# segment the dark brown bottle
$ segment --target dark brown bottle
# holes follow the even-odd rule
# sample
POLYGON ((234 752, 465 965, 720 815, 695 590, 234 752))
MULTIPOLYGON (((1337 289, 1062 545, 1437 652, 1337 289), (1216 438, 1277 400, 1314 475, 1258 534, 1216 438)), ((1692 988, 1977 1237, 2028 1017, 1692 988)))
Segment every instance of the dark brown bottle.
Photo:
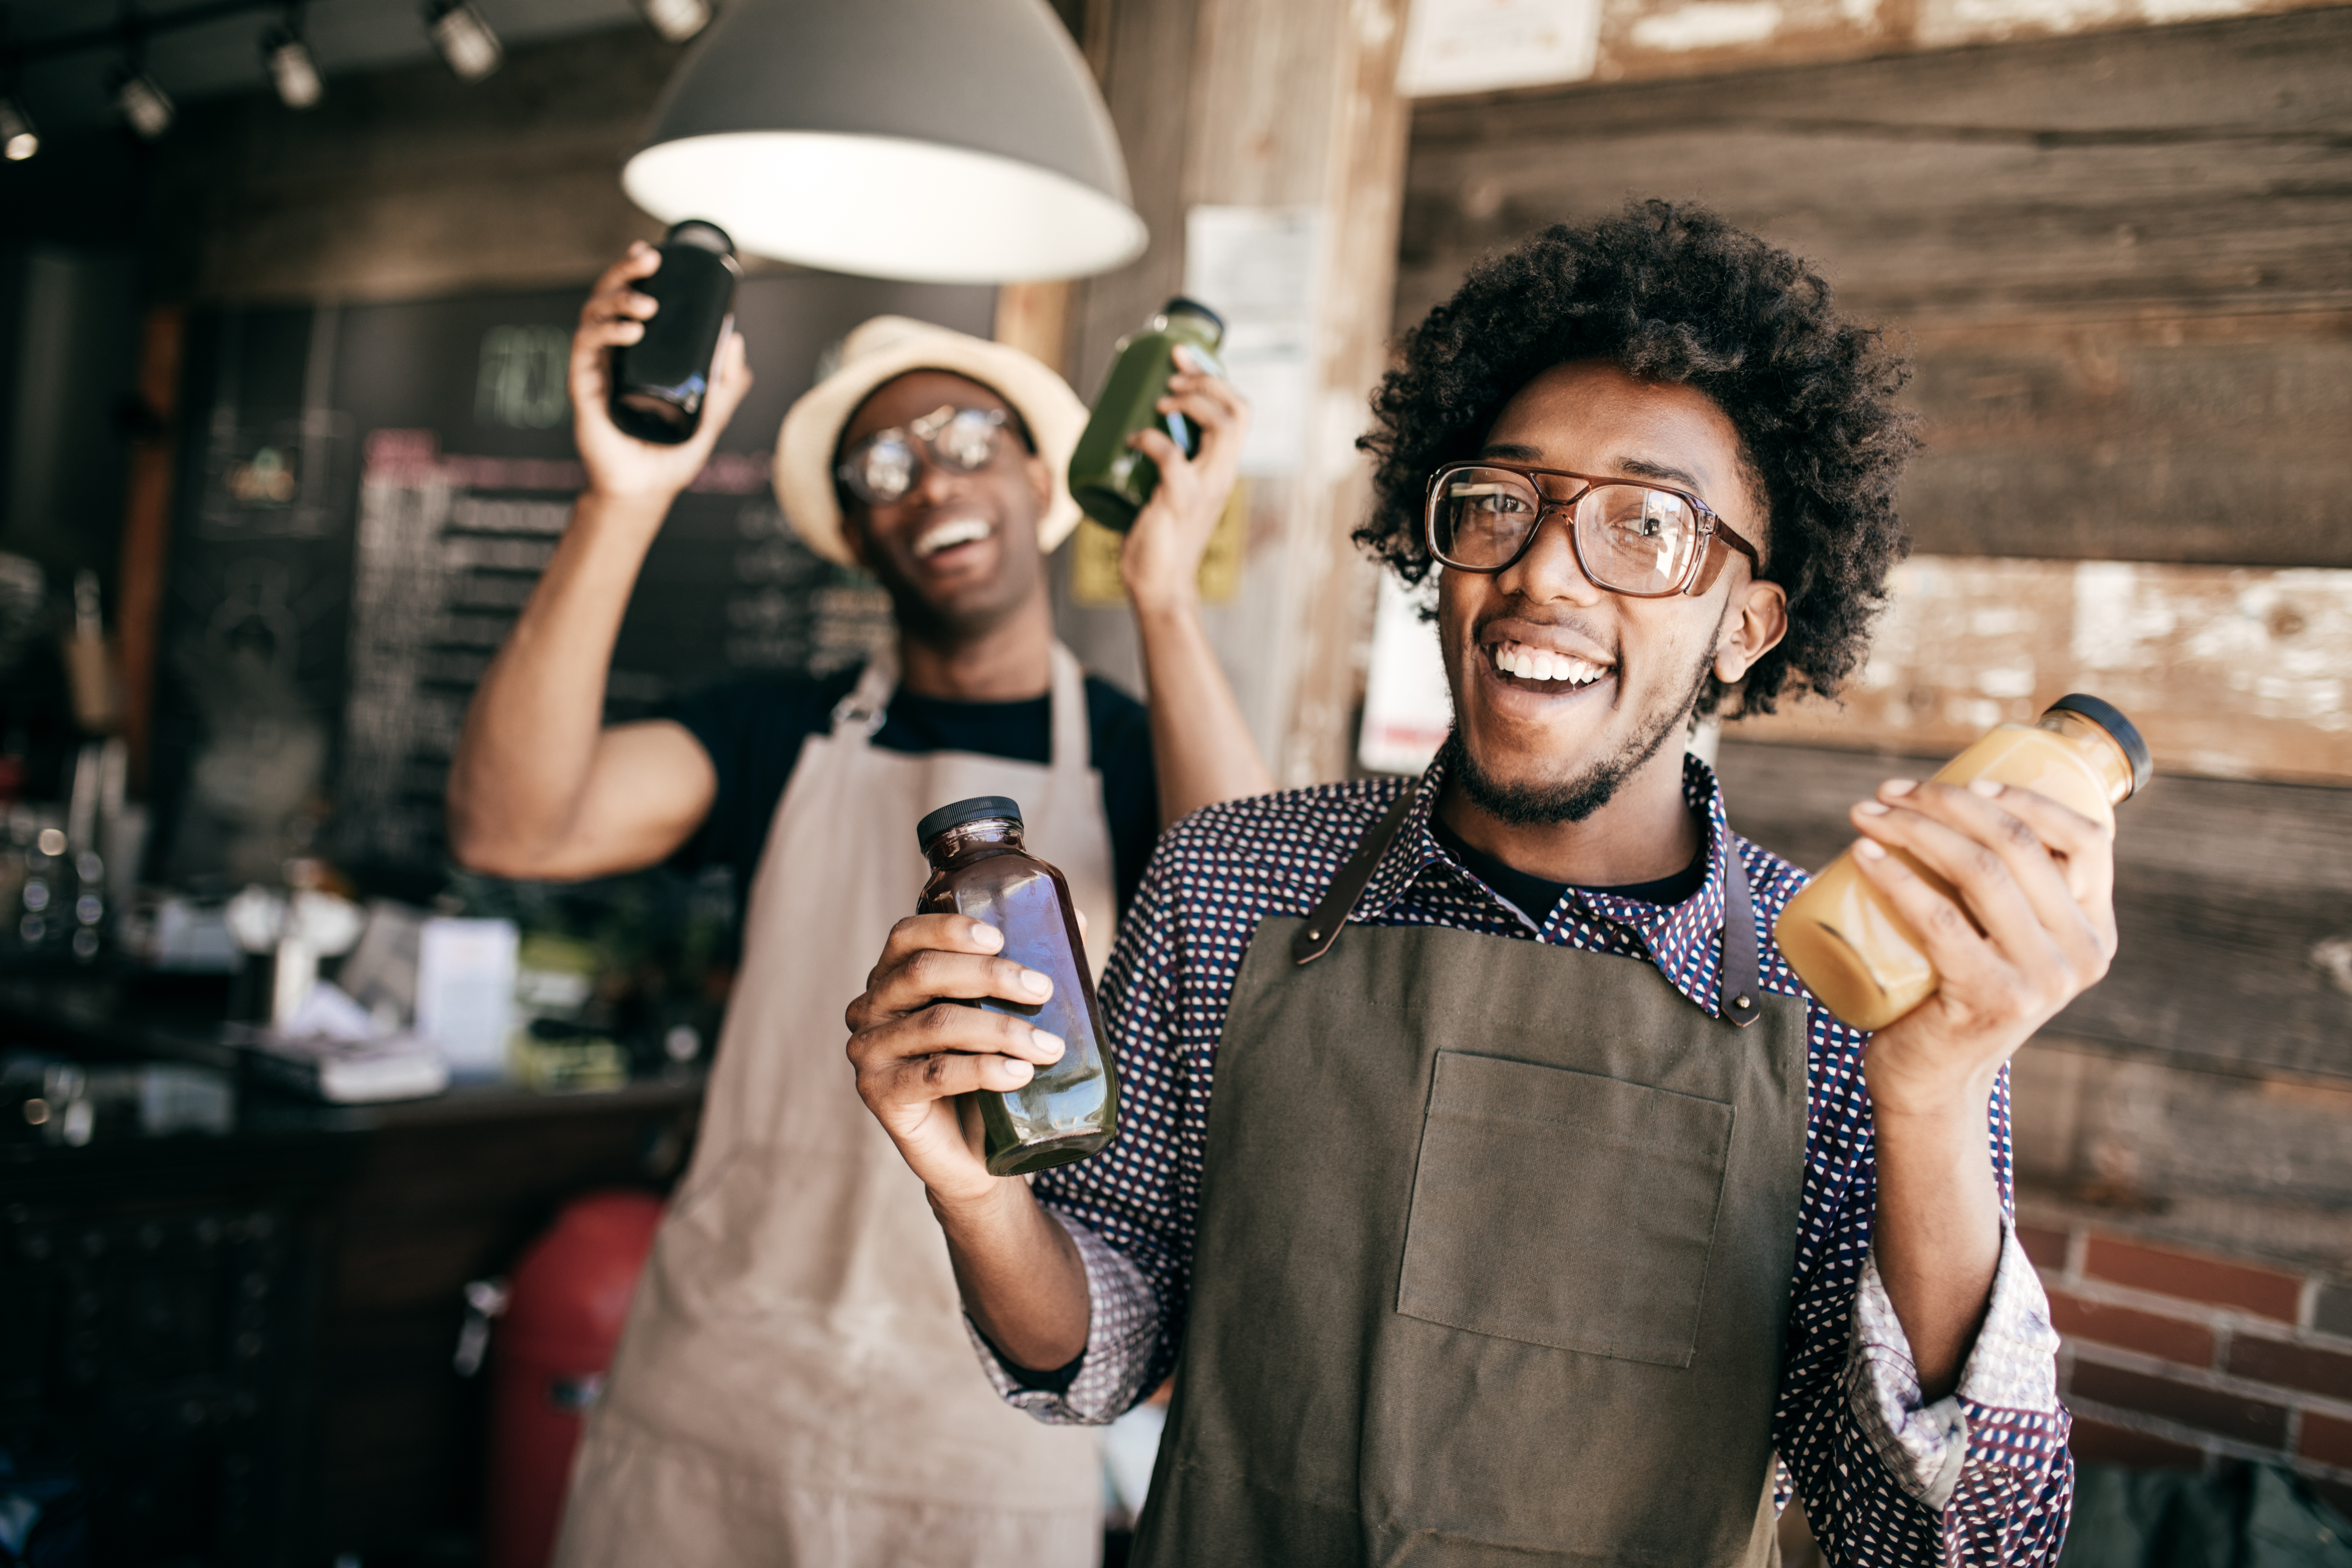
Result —
POLYGON ((919 902, 919 913, 959 912, 997 928, 1005 940, 1001 954, 1048 977, 1054 991, 1045 1003, 1028 1006, 990 997, 970 1005, 1022 1017, 1065 1041, 1063 1055, 1017 1090, 972 1094, 983 1127, 985 1166, 994 1175, 1018 1175, 1083 1159, 1108 1145, 1117 1131, 1118 1081, 1071 898, 1061 872, 1025 852, 1021 807, 1008 796, 981 796, 952 803, 922 817, 917 834, 933 870, 919 902))

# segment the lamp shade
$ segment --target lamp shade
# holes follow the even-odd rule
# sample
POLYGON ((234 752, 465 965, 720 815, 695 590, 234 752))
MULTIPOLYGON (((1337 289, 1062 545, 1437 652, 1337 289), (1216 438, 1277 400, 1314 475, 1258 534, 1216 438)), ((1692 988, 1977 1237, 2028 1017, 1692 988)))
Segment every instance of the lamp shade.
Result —
POLYGON ((667 223, 691 216, 712 219, 752 253, 833 270, 917 281, 984 283, 1085 276, 1125 264, 1145 248, 1146 226, 1133 209, 1118 137, 1082 57, 1045 0, 735 0, 701 36, 665 90, 646 141, 624 167, 623 187, 637 205, 667 223))

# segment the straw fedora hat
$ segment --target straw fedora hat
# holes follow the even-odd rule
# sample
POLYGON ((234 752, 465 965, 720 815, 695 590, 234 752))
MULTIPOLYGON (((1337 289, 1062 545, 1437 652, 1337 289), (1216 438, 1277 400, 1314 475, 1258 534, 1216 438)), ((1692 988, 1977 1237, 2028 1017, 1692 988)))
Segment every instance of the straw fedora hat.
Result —
POLYGON ((990 386, 1019 414, 1052 476, 1053 494, 1037 525, 1040 550, 1050 553, 1074 530, 1081 515, 1066 485, 1068 463, 1089 413, 1059 374, 1022 350, 907 318, 883 314, 861 323, 843 340, 840 367, 795 401, 782 421, 773 460, 774 489, 783 511, 803 541, 817 553, 840 564, 853 564, 833 471, 838 438, 848 419, 876 388, 908 371, 942 369, 990 386))

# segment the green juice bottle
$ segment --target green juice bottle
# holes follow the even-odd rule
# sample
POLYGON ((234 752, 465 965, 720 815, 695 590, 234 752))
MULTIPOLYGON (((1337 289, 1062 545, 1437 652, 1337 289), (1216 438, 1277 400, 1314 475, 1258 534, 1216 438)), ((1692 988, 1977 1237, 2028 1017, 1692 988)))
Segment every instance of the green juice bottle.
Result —
POLYGON ((1155 406, 1177 369, 1172 353, 1180 343, 1191 349, 1202 371, 1220 375, 1224 373, 1213 352, 1220 346, 1225 325, 1213 310, 1193 300, 1174 296, 1142 330, 1121 340, 1089 420, 1074 450, 1067 475, 1071 495, 1088 516, 1116 531, 1128 531, 1158 485, 1158 465, 1127 444, 1129 437, 1154 425, 1165 431, 1189 458, 1198 451, 1199 431, 1181 415, 1161 415, 1155 406))

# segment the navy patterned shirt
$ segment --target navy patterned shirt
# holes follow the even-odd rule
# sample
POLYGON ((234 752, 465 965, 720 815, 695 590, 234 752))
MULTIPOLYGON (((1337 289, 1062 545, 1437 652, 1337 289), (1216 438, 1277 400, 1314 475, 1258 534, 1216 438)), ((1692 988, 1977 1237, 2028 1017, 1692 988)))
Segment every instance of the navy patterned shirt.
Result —
MULTIPOLYGON (((2055 1394, 2056 1336, 2038 1279, 2007 1224, 1990 1307, 1954 1394, 1927 1405, 1870 1251, 1875 1194, 1872 1120, 1861 1068, 1867 1036, 1845 1026, 1805 992, 1769 937, 1771 921, 1805 880, 1804 872, 1730 832, 1714 774, 1694 757, 1685 763, 1685 800, 1706 830, 1706 875, 1696 892, 1672 907, 1571 887, 1538 923, 1467 871, 1430 830, 1443 769, 1434 766, 1350 917, 1372 925, 1433 925, 1600 952, 1653 963, 1694 1005, 1716 1013, 1727 854, 1740 854, 1757 901, 1766 989, 1805 998, 1809 1028, 1808 1118, 1790 1325, 1774 1422, 1780 1501, 1801 1493, 1812 1531, 1833 1563, 2053 1563, 2072 1502, 2067 1416, 2055 1394)), ((1147 1394, 1171 1371, 1182 1335, 1218 1042, 1246 946, 1263 919, 1307 914, 1359 843, 1406 786, 1390 780, 1330 785, 1219 805, 1189 816, 1164 836, 1121 929, 1100 992, 1122 1071, 1122 1134, 1102 1155, 1038 1175, 1033 1189, 1077 1241, 1093 1300, 1087 1348, 1075 1367, 1047 1378, 1006 1364, 974 1335, 985 1368, 1005 1399, 1047 1422, 1108 1422, 1147 1394)), ((2007 1074, 1990 1102, 1989 1138, 2005 1215, 2011 1206, 2007 1074)))

